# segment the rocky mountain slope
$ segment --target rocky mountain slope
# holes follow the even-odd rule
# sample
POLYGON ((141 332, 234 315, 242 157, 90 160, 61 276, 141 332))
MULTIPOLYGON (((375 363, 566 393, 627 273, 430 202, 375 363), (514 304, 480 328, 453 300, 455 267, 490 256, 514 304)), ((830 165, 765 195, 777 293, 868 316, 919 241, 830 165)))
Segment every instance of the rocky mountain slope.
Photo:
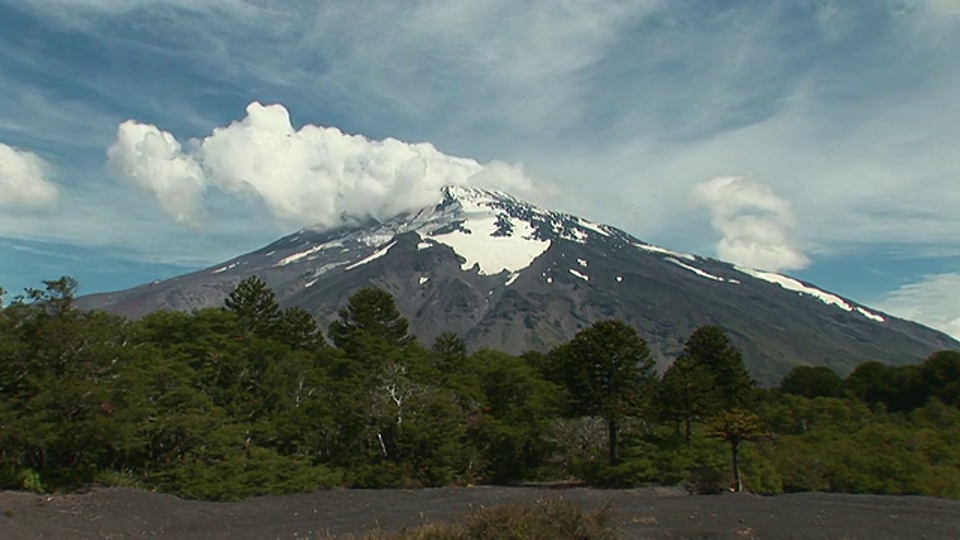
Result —
POLYGON ((662 368, 680 352, 684 339, 700 324, 722 325, 744 353, 748 367, 761 382, 772 383, 797 364, 826 365, 843 374, 867 359, 896 364, 917 362, 935 350, 960 348, 959 342, 937 331, 876 311, 796 279, 649 245, 618 229, 566 214, 541 209, 500 192, 448 186, 438 204, 382 223, 373 222, 333 231, 300 230, 261 249, 201 271, 123 291, 82 297, 79 305, 136 318, 158 309, 185 310, 218 305, 242 278, 258 274, 273 288, 284 306, 301 306, 314 313, 324 329, 353 291, 372 284, 392 292, 415 334, 426 344, 443 331, 459 332, 471 347, 489 347, 513 353, 547 349, 572 337, 577 331, 602 318, 620 318, 631 324, 647 339, 662 368))

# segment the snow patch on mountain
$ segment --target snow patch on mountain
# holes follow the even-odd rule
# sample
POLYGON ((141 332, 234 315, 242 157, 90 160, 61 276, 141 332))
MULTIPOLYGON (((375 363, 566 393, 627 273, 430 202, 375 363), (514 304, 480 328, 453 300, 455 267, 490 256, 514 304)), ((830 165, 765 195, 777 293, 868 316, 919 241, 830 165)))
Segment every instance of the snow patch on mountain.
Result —
POLYGON ((856 312, 869 319, 878 322, 885 322, 884 318, 858 306, 854 306, 838 296, 803 284, 799 281, 789 277, 774 273, 736 266, 737 270, 753 277, 776 284, 785 289, 796 292, 801 295, 809 295, 828 305, 834 306, 848 312, 856 312))
POLYGON ((368 234, 356 237, 356 241, 365 246, 370 247, 382 246, 385 243, 393 239, 396 233, 388 229, 386 230, 381 229, 368 234))
POLYGON ((239 265, 239 262, 234 262, 234 263, 221 267, 212 271, 211 274, 218 274, 227 271, 236 267, 239 265))
POLYGON ((570 231, 569 239, 581 244, 586 244, 590 236, 580 228, 576 228, 570 231))
POLYGON ((526 222, 511 221, 515 232, 510 236, 494 236, 498 229, 495 218, 471 219, 464 223, 464 231, 453 231, 447 234, 436 235, 431 238, 450 247, 459 255, 465 259, 461 269, 468 270, 477 266, 481 275, 493 275, 504 271, 515 272, 527 267, 540 255, 550 247, 551 242, 538 240, 531 238, 533 230, 526 222))
POLYGON ((697 268, 684 263, 672 257, 666 257, 664 260, 694 273, 702 277, 720 282, 726 282, 724 278, 714 275, 697 268))
POLYGON ((285 266, 289 264, 294 263, 330 248, 343 246, 342 242, 334 241, 311 247, 303 251, 298 252, 280 259, 274 266, 285 266))
POLYGON ((351 270, 358 267, 366 264, 386 255, 393 246, 396 245, 396 241, 394 241, 382 248, 377 250, 369 256, 346 267, 345 270, 351 270))
POLYGON ((609 238, 612 235, 610 233, 603 229, 603 225, 591 222, 582 218, 578 218, 577 221, 579 225, 585 228, 600 234, 609 238))
POLYGON ((634 243, 633 245, 637 248, 644 251, 665 255, 676 258, 680 258, 692 261, 696 261, 696 257, 690 254, 673 251, 658 246, 642 243, 634 243))
POLYGON ((311 275, 314 277, 318 277, 332 270, 340 267, 345 265, 349 263, 348 259, 347 261, 338 261, 333 263, 329 263, 321 266, 313 270, 311 275))
POLYGON ((857 306, 856 309, 857 312, 866 317, 877 322, 884 322, 887 320, 881 316, 871 312, 862 307, 857 306))

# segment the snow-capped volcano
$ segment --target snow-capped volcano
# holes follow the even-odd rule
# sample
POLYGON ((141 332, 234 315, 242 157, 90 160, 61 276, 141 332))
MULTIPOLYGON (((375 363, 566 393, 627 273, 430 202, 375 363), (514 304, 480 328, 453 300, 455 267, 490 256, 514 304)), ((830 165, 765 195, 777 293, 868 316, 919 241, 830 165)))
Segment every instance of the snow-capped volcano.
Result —
POLYGON ((745 268, 648 244, 617 228, 535 206, 498 191, 464 187, 446 187, 435 204, 389 220, 329 231, 300 230, 259 250, 202 271, 130 290, 82 298, 81 304, 136 317, 157 309, 189 309, 219 305, 235 284, 248 275, 261 275, 274 289, 284 305, 298 305, 312 311, 324 326, 354 290, 373 284, 392 292, 416 335, 426 342, 446 330, 462 333, 469 344, 508 351, 543 350, 569 339, 576 331, 601 318, 620 318, 636 326, 664 366, 678 353, 686 336, 700 324, 718 324, 728 329, 757 378, 772 382, 796 364, 829 365, 842 372, 870 358, 897 363, 917 361, 935 350, 957 347, 957 343, 944 335, 911 322, 899 320, 785 275, 745 268))
MULTIPOLYGON (((278 261, 277 265, 285 265, 305 259, 309 261, 319 259, 319 252, 332 248, 342 248, 348 244, 353 248, 363 246, 377 249, 370 257, 357 261, 355 267, 384 255, 396 242, 390 243, 398 234, 415 233, 422 239, 417 248, 421 250, 441 245, 449 247, 464 259, 463 270, 469 270, 476 266, 481 275, 495 275, 504 272, 517 272, 528 266, 551 245, 551 235, 540 232, 542 227, 556 218, 503 193, 473 188, 447 187, 442 190, 443 198, 437 204, 383 223, 374 223, 362 228, 345 230, 334 240, 318 245, 305 246, 305 250, 286 256, 278 261)), ((306 230, 298 232, 295 239, 311 234, 306 230)))
POLYGON ((543 210, 501 192, 476 188, 447 187, 442 190, 442 198, 437 204, 383 223, 373 223, 361 228, 343 230, 332 240, 317 245, 310 230, 303 230, 291 237, 296 240, 311 238, 301 245, 304 249, 278 259, 276 265, 282 266, 301 261, 315 261, 321 258, 321 252, 338 247, 342 253, 366 247, 376 250, 367 257, 356 261, 351 267, 359 266, 386 254, 395 245, 394 238, 400 234, 415 233, 419 239, 417 250, 424 250, 445 246, 462 259, 461 269, 486 276, 503 275, 509 279, 518 275, 558 240, 586 243, 592 235, 612 236, 603 226, 565 214, 543 210))

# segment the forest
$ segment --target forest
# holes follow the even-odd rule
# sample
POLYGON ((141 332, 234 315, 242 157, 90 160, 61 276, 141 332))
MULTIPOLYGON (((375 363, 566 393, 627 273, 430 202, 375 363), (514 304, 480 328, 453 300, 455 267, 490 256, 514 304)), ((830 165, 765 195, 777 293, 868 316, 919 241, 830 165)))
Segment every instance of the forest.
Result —
POLYGON ((281 307, 272 291, 256 276, 242 281, 220 307, 185 313, 160 311, 136 321, 75 308, 76 281, 63 277, 0 303, 0 488, 50 492, 105 484, 155 490, 195 499, 226 500, 337 487, 374 488, 574 481, 602 487, 681 485, 698 494, 740 489, 762 494, 804 491, 927 495, 960 499, 960 352, 937 352, 919 364, 894 367, 867 361, 844 378, 825 367, 797 366, 775 388, 758 388, 723 329, 704 325, 690 335, 680 356, 663 375, 657 373, 646 342, 622 320, 599 321, 548 352, 515 356, 487 349, 469 352, 459 336, 445 332, 428 345, 414 339, 389 293, 373 287, 355 292, 324 333, 307 310, 281 307))

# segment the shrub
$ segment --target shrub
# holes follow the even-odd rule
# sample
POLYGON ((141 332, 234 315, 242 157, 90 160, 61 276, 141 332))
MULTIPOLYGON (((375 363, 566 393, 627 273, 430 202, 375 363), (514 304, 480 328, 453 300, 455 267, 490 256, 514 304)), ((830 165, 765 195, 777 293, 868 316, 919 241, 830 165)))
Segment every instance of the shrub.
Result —
POLYGON ((21 488, 24 490, 39 493, 46 492, 41 482, 39 473, 31 469, 24 469, 20 474, 21 488))
POLYGON ((533 503, 509 506, 501 506, 483 510, 467 519, 466 528, 470 539, 489 539, 516 540, 541 538, 546 539, 564 538, 574 540, 611 539, 616 538, 616 532, 608 526, 611 512, 609 508, 593 513, 587 513, 571 503, 561 501, 539 500, 533 503))
POLYGON ((531 539, 610 540, 617 538, 617 532, 608 525, 611 513, 609 507, 593 513, 585 512, 572 503, 554 500, 540 500, 531 503, 493 507, 480 510, 468 516, 461 524, 432 524, 402 531, 392 536, 380 534, 369 536, 370 539, 389 538, 400 540, 527 540, 531 539))

